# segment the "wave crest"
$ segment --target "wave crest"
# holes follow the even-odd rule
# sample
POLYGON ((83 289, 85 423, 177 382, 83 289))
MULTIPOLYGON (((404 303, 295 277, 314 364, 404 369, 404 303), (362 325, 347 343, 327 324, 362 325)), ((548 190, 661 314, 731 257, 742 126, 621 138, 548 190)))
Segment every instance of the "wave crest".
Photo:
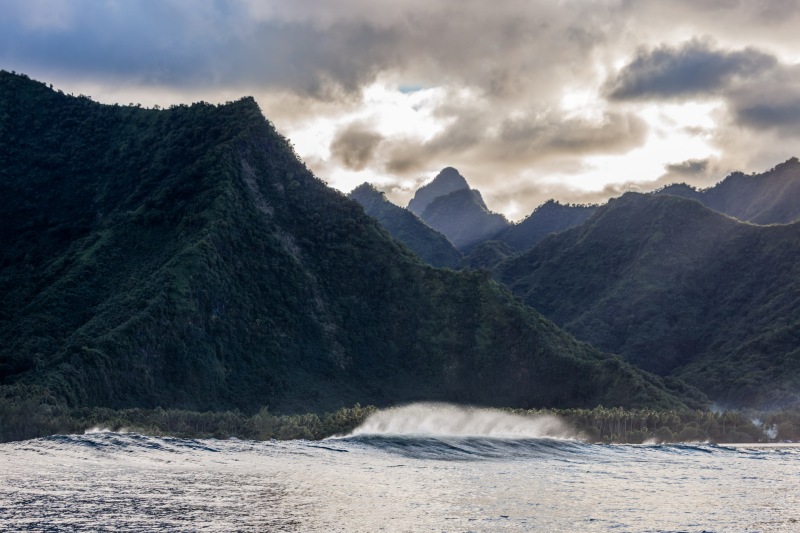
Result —
POLYGON ((350 436, 390 435, 408 435, 446 437, 486 437, 510 439, 569 438, 578 438, 577 433, 557 417, 550 415, 537 415, 529 416, 510 413, 495 409, 456 406, 449 404, 427 403, 418 403, 379 411, 369 416, 350 436))

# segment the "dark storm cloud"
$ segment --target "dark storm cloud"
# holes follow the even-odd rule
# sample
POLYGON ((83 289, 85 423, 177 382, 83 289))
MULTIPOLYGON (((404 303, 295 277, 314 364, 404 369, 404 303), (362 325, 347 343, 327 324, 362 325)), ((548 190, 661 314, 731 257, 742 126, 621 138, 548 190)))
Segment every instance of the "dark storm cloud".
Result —
POLYGON ((606 39, 608 29, 585 24, 581 6, 555 7, 546 2, 522 10, 515 4, 488 5, 469 0, 456 4, 413 1, 383 3, 348 0, 336 2, 280 2, 241 0, 222 2, 207 0, 144 0, 137 2, 89 0, 5 0, 0 11, 0 59, 20 69, 68 73, 74 77, 89 76, 102 80, 126 80, 181 87, 197 85, 290 90, 325 99, 356 92, 382 72, 403 72, 424 85, 452 84, 476 87, 490 98, 527 98, 534 80, 540 95, 558 90, 559 70, 543 78, 539 73, 558 64, 567 72, 579 72, 594 47, 606 39), (48 16, 48 6, 60 6, 59 16, 48 16))
POLYGON ((750 47, 739 51, 729 51, 713 48, 710 41, 694 39, 676 47, 663 46, 648 50, 641 49, 632 61, 607 83, 607 92, 612 99, 623 100, 648 99, 668 99, 710 96, 728 87, 733 80, 757 77, 776 66, 777 62, 775 57, 750 47))
POLYGON ((746 105, 740 108, 736 109, 736 118, 740 124, 759 129, 770 129, 791 130, 797 134, 800 134, 800 96, 793 99, 782 102, 768 102, 746 105))
POLYGON ((715 152, 745 169, 757 154, 769 152, 770 160, 792 156, 800 124, 797 79, 787 62, 799 60, 798 2, 794 0, 596 0, 552 0, 432 2, 428 0, 300 0, 2 0, 0 8, 0 68, 17 70, 75 92, 106 91, 105 97, 164 98, 160 105, 201 98, 221 101, 252 93, 267 116, 290 137, 320 119, 341 122, 372 115, 363 89, 378 80, 386 87, 414 86, 444 91, 444 99, 423 103, 440 133, 381 138, 370 124, 349 124, 330 141, 330 154, 302 154, 324 179, 340 169, 366 170, 388 182, 404 183, 449 164, 471 174, 488 198, 513 185, 512 200, 536 197, 537 183, 527 188, 523 181, 583 173, 584 155, 621 155, 650 141, 641 106, 712 98, 720 104, 714 125, 703 126, 715 152), (565 94, 589 94, 585 107, 564 107, 565 94), (614 70, 621 58, 628 58, 625 68, 614 70), (688 41, 675 45, 678 34, 688 41))
POLYGON ((376 149, 383 140, 383 136, 376 132, 367 125, 362 123, 352 123, 337 133, 330 145, 331 156, 339 161, 347 168, 353 170, 362 170, 373 161, 376 149))
POLYGON ((785 136, 800 136, 800 66, 782 66, 768 79, 758 80, 732 91, 729 97, 729 104, 733 111, 735 124, 759 131, 772 131, 785 136))
POLYGON ((707 172, 709 165, 709 159, 691 159, 678 163, 668 164, 666 167, 667 172, 674 175, 689 176, 701 175, 707 172))
MULTIPOLYGON (((32 1, 28 4, 12 1, 4 4, 5 9, 0 16, 0 56, 2 60, 58 72, 69 72, 72 77, 93 76, 104 78, 133 78, 152 83, 176 83, 188 79, 199 81, 205 68, 205 57, 217 40, 214 24, 201 25, 194 21, 195 30, 189 31, 187 19, 175 2, 93 2, 85 0, 75 0, 71 3, 53 2, 53 7, 60 6, 60 16, 47 16, 47 2, 32 1), (194 31, 206 35, 205 39, 195 38, 194 31)), ((229 10, 223 7, 213 13, 220 21, 230 17, 229 10)))
POLYGON ((173 0, 130 2, 105 2, 78 0, 66 3, 60 19, 50 18, 41 13, 26 11, 25 3, 9 0, 10 9, 0 12, 0 60, 23 69, 33 68, 44 72, 67 73, 73 78, 86 77, 147 85, 226 87, 283 89, 324 99, 338 98, 339 93, 356 92, 375 75, 377 64, 386 59, 386 49, 381 43, 392 44, 393 32, 364 25, 336 25, 323 29, 310 24, 290 24, 277 20, 253 20, 246 3, 173 0))

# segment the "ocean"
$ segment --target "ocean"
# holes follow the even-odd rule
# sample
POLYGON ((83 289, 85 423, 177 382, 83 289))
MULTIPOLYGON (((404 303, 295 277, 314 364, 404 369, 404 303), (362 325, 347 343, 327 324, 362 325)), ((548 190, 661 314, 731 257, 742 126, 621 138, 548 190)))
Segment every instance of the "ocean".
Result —
POLYGON ((800 531, 800 448, 795 446, 680 444, 604 445, 587 443, 553 418, 525 419, 495 412, 420 405, 411 409, 383 412, 349 435, 318 441, 193 440, 94 430, 81 435, 61 435, 0 445, 0 531, 249 531, 390 532, 411 531, 800 531))

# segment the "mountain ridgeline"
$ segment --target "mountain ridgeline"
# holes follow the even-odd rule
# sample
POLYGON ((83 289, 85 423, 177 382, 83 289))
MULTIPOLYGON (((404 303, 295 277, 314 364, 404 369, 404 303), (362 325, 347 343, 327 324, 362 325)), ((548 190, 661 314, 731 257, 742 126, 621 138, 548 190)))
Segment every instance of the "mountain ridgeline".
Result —
POLYGON ((677 184, 668 186, 656 192, 660 194, 678 196, 698 201, 710 208, 734 217, 740 220, 762 225, 771 224, 784 224, 800 219, 800 161, 796 158, 792 158, 761 174, 747 175, 740 172, 733 173, 714 186, 703 190, 698 190, 686 184, 677 184))
MULTIPOLYGON (((463 248, 462 268, 487 270, 530 305, 584 341, 624 357, 641 368, 666 376, 678 377, 709 393, 719 404, 765 408, 800 405, 800 339, 794 332, 800 330, 800 287, 797 283, 800 254, 797 237, 800 212, 800 161, 794 157, 762 174, 733 173, 714 186, 700 191, 684 184, 670 185, 649 195, 628 194, 603 206, 563 205, 551 200, 538 207, 529 217, 492 235, 480 234, 463 221, 443 231, 452 237, 460 231, 477 237, 471 245, 463 248)), ((432 199, 427 188, 424 196, 431 211, 451 222, 457 218, 436 203, 453 206, 452 195, 468 196, 471 191, 463 180, 460 189, 432 199)), ((435 178, 428 188, 446 190, 435 178)), ((474 224, 481 216, 474 213, 464 216, 474 224)))
POLYGON ((496 265, 495 275, 526 302, 575 335, 599 348, 620 354, 642 368, 662 375, 680 376, 722 404, 738 406, 777 407, 800 404, 800 222, 784 225, 759 226, 745 223, 709 209, 695 201, 668 195, 627 194, 598 209, 584 224, 547 238, 531 251, 496 265))
POLYGON ((376 219, 382 227, 386 229, 393 238, 407 246, 422 259, 433 266, 454 268, 459 266, 462 256, 445 236, 427 225, 413 213, 390 202, 383 193, 379 191, 369 184, 365 183, 354 189, 348 196, 362 205, 366 213, 376 219))
POLYGON ((408 204, 408 210, 420 217, 421 217, 427 208, 436 198, 447 195, 458 190, 469 189, 469 186, 465 178, 454 168, 450 167, 446 167, 429 183, 420 187, 408 204))
POLYGON ((481 196, 479 191, 472 189, 461 189, 433 199, 422 214, 422 219, 433 228, 446 235, 457 249, 465 251, 478 244, 489 239, 510 225, 503 215, 489 211, 481 196))
POLYGON ((447 167, 440 172, 431 182, 418 189, 407 208, 422 219, 427 225, 446 236, 458 250, 463 251, 491 238, 511 224, 501 215, 490 211, 484 202, 479 191, 471 189, 463 176, 455 168, 447 167))
POLYGON ((479 272, 461 273, 430 267, 393 239, 358 205, 313 176, 249 98, 219 106, 201 103, 162 110, 102 105, 83 97, 70 97, 26 77, 0 71, 0 186, 2 222, 0 238, 0 398, 37 398, 38 402, 86 406, 256 410, 267 405, 278 411, 324 410, 358 402, 384 405, 415 400, 440 400, 523 407, 604 405, 674 407, 684 405, 655 377, 573 338, 479 272))
POLYGON ((510 226, 494 236, 493 239, 504 243, 516 250, 523 252, 532 248, 550 234, 559 232, 583 223, 587 219, 595 212, 598 206, 594 205, 566 205, 553 200, 549 200, 537 208, 527 217, 518 223, 510 226))
MULTIPOLYGON (((464 265, 470 267, 481 264, 487 250, 496 251, 509 247, 513 252, 523 252, 531 248, 548 235, 567 229, 583 222, 593 213, 597 206, 589 205, 566 205, 550 200, 538 207, 520 223, 510 223, 501 215, 489 210, 478 190, 471 189, 465 178, 454 168, 446 167, 431 182, 419 188, 407 209, 420 217, 426 224, 445 235, 457 249, 466 254, 464 265), (499 241, 507 247, 489 244, 486 250, 478 252, 477 259, 469 256, 488 241, 499 241)), ((395 237, 409 244, 401 236, 395 237)))

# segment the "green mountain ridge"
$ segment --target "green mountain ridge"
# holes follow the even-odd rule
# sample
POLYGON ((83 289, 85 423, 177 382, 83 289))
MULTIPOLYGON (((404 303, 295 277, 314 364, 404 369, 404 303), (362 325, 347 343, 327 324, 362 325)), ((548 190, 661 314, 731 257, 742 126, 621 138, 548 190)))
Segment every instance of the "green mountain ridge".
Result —
POLYGON ((740 406, 800 405, 800 224, 761 226, 745 223, 706 208, 698 202, 668 195, 627 194, 598 209, 584 224, 549 237, 528 252, 499 264, 494 275, 525 301, 577 337, 623 357, 641 367, 662 375, 680 376, 722 404, 740 406))
POLYGON ((357 187, 347 196, 358 202, 364 209, 366 213, 376 219, 390 234, 393 238, 407 246, 422 259, 434 267, 444 267, 455 268, 460 264, 461 255, 444 235, 429 227, 413 213, 390 202, 381 191, 366 183, 357 187))
POLYGON ((543 204, 537 207, 529 216, 517 223, 512 225, 496 234, 492 239, 502 242, 521 252, 529 250, 550 234, 560 232, 580 224, 590 217, 596 210, 598 206, 594 205, 566 205, 553 200, 549 200, 543 204))
POLYGON ((792 158, 761 174, 747 175, 740 172, 732 173, 716 185, 706 189, 698 190, 686 184, 676 184, 665 187, 655 193, 679 196, 699 201, 710 208, 741 220, 763 225, 768 224, 784 224, 800 219, 800 161, 796 158, 792 158))
POLYGON ((429 267, 391 238, 360 207, 313 176, 249 98, 217 107, 202 103, 159 110, 104 105, 64 95, 23 76, 0 72, 0 192, 3 196, 0 269, 0 397, 34 397, 75 406, 154 407, 255 410, 267 405, 280 411, 328 410, 358 402, 383 405, 416 400, 444 400, 504 406, 683 406, 659 379, 569 336, 481 273, 459 273, 429 267))

